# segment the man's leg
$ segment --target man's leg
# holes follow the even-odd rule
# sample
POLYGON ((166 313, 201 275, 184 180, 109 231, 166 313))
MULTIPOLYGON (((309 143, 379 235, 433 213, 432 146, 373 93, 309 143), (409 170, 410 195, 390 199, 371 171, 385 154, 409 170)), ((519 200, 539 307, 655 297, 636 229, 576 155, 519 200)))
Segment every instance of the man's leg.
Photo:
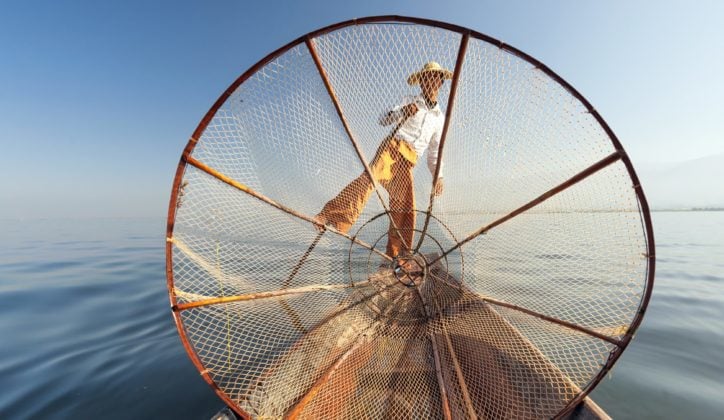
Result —
POLYGON ((387 254, 394 257, 401 253, 411 250, 414 237, 415 219, 416 214, 415 209, 414 194, 413 173, 414 164, 401 157, 392 167, 392 180, 385 186, 390 196, 390 210, 392 219, 399 230, 399 235, 395 230, 391 222, 390 224, 388 234, 387 254), (400 236, 404 242, 400 241, 400 236))
MULTIPOLYGON (((366 173, 362 174, 346 186, 340 193, 327 203, 316 217, 316 219, 326 225, 331 225, 340 232, 347 233, 357 220, 374 189, 374 185, 366 173)), ((370 166, 371 171, 377 182, 388 182, 392 177, 392 167, 395 161, 394 154, 389 141, 384 141, 378 150, 370 166)))
POLYGON ((317 219, 326 225, 330 225, 342 233, 347 233, 359 216, 373 190, 374 186, 367 174, 363 173, 349 184, 336 196, 326 204, 317 216, 317 219))

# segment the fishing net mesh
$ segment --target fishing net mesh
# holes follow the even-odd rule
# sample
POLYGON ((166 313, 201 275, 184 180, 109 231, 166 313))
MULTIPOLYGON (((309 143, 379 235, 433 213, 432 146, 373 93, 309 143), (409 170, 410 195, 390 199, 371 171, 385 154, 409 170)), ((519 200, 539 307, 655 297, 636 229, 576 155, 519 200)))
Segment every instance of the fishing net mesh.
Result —
MULTIPOLYGON (((170 288, 183 339, 202 372, 240 413, 254 417, 351 418, 537 418, 554 417, 590 386, 606 367, 644 303, 649 260, 643 217, 631 177, 622 159, 616 158, 523 212, 499 224, 495 222, 618 151, 607 133, 585 105, 549 74, 521 56, 478 37, 435 26, 378 22, 341 27, 299 42, 259 66, 234 89, 206 123, 178 178, 170 223, 170 288), (449 111, 449 126, 442 151, 444 192, 430 201, 434 175, 423 156, 398 171, 404 175, 369 182, 366 170, 396 133, 394 125, 380 125, 384 113, 420 94, 420 87, 407 85, 406 78, 431 60, 456 73, 455 80, 443 83, 438 99, 441 115, 449 111), (311 221, 335 196, 354 202, 361 213, 348 230, 331 226, 322 231, 311 221), (401 258, 388 255, 389 236, 414 237, 401 258), (413 190, 412 207, 402 208, 396 192, 406 188, 413 190), (355 180, 367 187, 366 203, 349 184, 355 180), (414 223, 392 223, 395 213, 414 218, 414 223)), ((393 152, 387 156, 399 164, 405 158, 393 152)))

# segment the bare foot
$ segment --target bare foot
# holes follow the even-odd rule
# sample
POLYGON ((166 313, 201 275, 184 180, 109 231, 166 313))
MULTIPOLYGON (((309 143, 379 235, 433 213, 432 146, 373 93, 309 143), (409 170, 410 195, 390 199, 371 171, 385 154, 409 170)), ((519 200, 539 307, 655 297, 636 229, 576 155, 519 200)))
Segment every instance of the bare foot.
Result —
POLYGON ((326 230, 325 226, 327 225, 328 221, 328 220, 325 216, 320 213, 316 215, 313 219, 315 223, 314 227, 317 231, 321 233, 325 231, 326 230))
POLYGON ((408 257, 406 258, 401 258, 399 261, 399 267, 406 273, 412 275, 418 275, 422 273, 422 270, 419 262, 412 257, 408 257))

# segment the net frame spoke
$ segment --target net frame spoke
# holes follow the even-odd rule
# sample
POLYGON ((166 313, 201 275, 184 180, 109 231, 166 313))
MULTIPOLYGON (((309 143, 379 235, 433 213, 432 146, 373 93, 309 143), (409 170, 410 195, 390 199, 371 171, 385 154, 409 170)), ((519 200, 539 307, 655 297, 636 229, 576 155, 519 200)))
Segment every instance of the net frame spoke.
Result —
POLYGON ((289 276, 283 284, 282 289, 288 288, 298 272, 311 254, 321 239, 325 232, 325 229, 317 234, 315 238, 300 259, 293 269, 289 276))
POLYGON ((338 369, 358 348, 365 344, 370 344, 365 342, 369 341, 369 336, 368 332, 377 330, 383 323, 381 320, 406 296, 405 293, 400 293, 382 313, 379 313, 374 322, 365 329, 364 331, 360 332, 354 343, 350 345, 350 348, 337 358, 335 362, 324 371, 324 372, 302 396, 297 402, 287 409, 284 418, 293 419, 298 418, 301 413, 331 378, 338 369))
POLYGON ((302 397, 299 401, 295 404, 285 413, 284 417, 291 420, 299 418, 300 414, 328 382, 341 365, 359 348, 367 342, 367 335, 362 333, 356 340, 331 366, 327 368, 323 374, 318 378, 312 386, 302 397))
MULTIPOLYGON (((340 305, 334 310, 317 322, 310 328, 306 330, 305 335, 309 335, 323 327, 334 320, 338 316, 344 314, 360 305, 365 304, 374 298, 395 286, 389 285, 372 294, 366 296, 362 299, 350 303, 344 306, 340 305)), ((245 392, 247 399, 257 387, 261 383, 268 377, 273 374, 280 365, 292 354, 299 348, 302 342, 302 337, 291 346, 285 354, 280 357, 269 367, 263 372, 259 376, 249 388, 245 392)))
MULTIPOLYGON (((467 412, 469 418, 473 419, 477 419, 477 415, 473 405, 472 400, 455 351, 448 333, 445 327, 444 320, 440 318, 440 329, 441 334, 445 340, 445 344, 449 355, 453 364, 453 370, 457 379, 458 384, 460 388, 467 412)), ((433 326, 430 322, 434 318, 429 305, 421 293, 419 288, 415 288, 416 294, 421 302, 428 321, 428 327, 433 326)), ((442 314, 436 300, 432 299, 435 305, 436 313, 442 314)), ((435 339, 436 339, 434 332, 430 331, 430 337, 433 342, 436 347, 435 339)))
POLYGON ((542 203, 554 196, 623 158, 626 154, 621 150, 617 150, 573 176, 567 180, 500 218, 490 223, 483 226, 467 236, 430 263, 433 264, 446 256, 453 251, 461 247, 465 244, 486 233, 490 230, 542 203))
POLYGON ((469 32, 465 32, 461 38, 450 90, 443 129, 440 138, 437 160, 435 170, 432 181, 432 185, 425 220, 421 234, 414 252, 417 253, 423 244, 430 220, 434 203, 436 186, 438 182, 441 169, 441 164, 443 156, 444 146, 445 145, 452 115, 460 76, 465 57, 470 36, 469 32))
POLYGON ((442 365, 437 342, 433 333, 428 333, 428 338, 431 344, 431 345, 435 367, 436 377, 440 391, 443 416, 445 420, 451 420, 452 416, 450 406, 447 387, 442 372, 442 365))
POLYGON ((281 204, 241 183, 225 175, 188 155, 185 160, 188 164, 197 168, 211 176, 271 206, 288 214, 311 223, 319 228, 329 231, 345 238, 369 250, 378 254, 389 261, 393 259, 385 253, 375 249, 365 242, 341 232, 331 227, 323 225, 310 217, 281 204))
POLYGON ((390 211, 379 189, 379 184, 372 173, 371 169, 353 133, 345 116, 338 98, 317 51, 314 41, 312 37, 306 37, 305 43, 311 55, 328 93, 351 143, 360 161, 364 168, 365 173, 372 183, 377 197, 384 210, 388 217, 390 224, 408 253, 410 250, 394 220, 390 211))
POLYGON ((179 311, 213 305, 252 300, 272 298, 276 297, 283 296, 341 289, 349 289, 371 285, 369 281, 353 284, 319 285, 306 286, 294 289, 285 288, 271 291, 259 292, 239 295, 229 296, 217 297, 190 302, 178 304, 173 307, 174 311, 179 311))
MULTIPOLYGON (((529 309, 521 306, 491 298, 469 290, 466 290, 476 296, 485 302, 502 307, 508 308, 553 323, 588 335, 607 342, 618 347, 622 346, 621 340, 597 332, 589 328, 535 311, 529 309)), ((464 304, 459 308, 464 308, 464 304)))

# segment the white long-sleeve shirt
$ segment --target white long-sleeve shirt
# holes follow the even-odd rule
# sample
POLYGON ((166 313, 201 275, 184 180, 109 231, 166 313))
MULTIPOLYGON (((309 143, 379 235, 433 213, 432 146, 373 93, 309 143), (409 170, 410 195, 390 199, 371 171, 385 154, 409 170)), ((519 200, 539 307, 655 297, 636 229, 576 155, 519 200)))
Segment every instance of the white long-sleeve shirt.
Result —
MULTIPOLYGON (((439 151, 439 144, 444 124, 445 117, 438 103, 433 108, 429 107, 423 95, 409 97, 401 104, 382 114, 379 121, 384 126, 400 122, 404 117, 403 107, 414 102, 418 109, 417 113, 409 117, 400 127, 394 136, 407 142, 416 153, 419 159, 428 148, 427 165, 434 177, 439 151)), ((442 161, 439 176, 441 179, 443 167, 442 161)))

